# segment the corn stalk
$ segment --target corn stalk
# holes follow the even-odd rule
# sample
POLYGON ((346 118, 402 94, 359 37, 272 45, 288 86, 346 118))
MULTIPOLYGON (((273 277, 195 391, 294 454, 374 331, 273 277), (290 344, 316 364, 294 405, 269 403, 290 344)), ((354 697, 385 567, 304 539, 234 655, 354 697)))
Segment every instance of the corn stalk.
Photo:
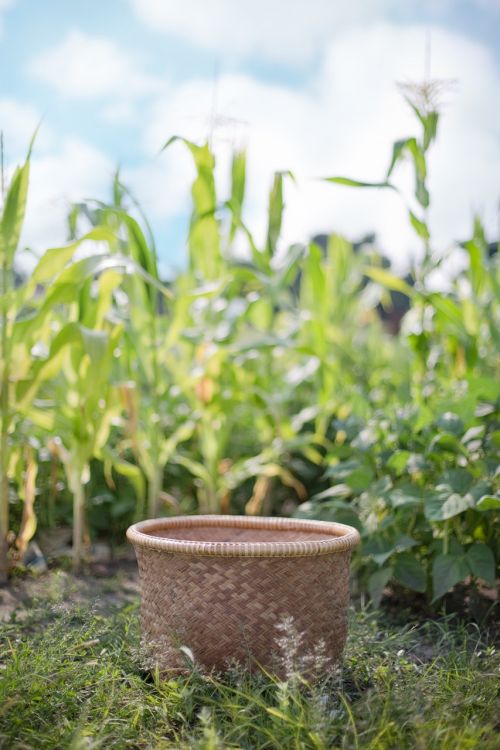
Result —
POLYGON ((3 207, 0 228, 1 318, 0 347, 0 366, 1 370, 0 389, 0 416, 1 420, 0 441, 0 584, 6 582, 8 573, 7 540, 9 529, 9 434, 12 422, 11 397, 11 359, 12 331, 16 315, 16 306, 13 274, 15 253, 18 245, 24 218, 29 177, 29 161, 31 147, 24 165, 15 171, 8 189, 6 191, 3 160, 3 136, 1 145, 1 180, 3 207))

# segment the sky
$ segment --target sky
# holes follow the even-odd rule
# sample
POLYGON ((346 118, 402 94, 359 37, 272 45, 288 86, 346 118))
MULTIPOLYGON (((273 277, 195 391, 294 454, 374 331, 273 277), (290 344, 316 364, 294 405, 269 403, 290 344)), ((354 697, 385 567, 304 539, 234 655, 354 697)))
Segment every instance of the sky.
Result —
MULTIPOLYGON (((76 200, 109 198, 113 173, 120 166, 122 178, 140 201, 153 226, 164 275, 186 265, 185 243, 190 210, 189 187, 195 173, 189 155, 179 142, 160 155, 165 140, 177 133, 201 143, 209 136, 215 150, 220 198, 227 196, 231 150, 246 147, 248 159, 246 220, 258 240, 264 237, 267 196, 274 170, 293 170, 297 182, 287 185, 282 247, 322 232, 340 231, 353 241, 373 231, 381 248, 401 271, 419 250, 400 199, 393 193, 355 191, 320 181, 320 177, 339 174, 366 180, 380 180, 388 163, 392 141, 415 134, 417 126, 398 89, 397 82, 421 81, 429 67, 431 77, 450 81, 442 103, 442 120, 438 138, 429 158, 429 184, 433 198, 429 219, 436 249, 441 253, 470 234, 474 214, 481 216, 491 240, 499 238, 500 162, 500 0, 211 0, 0 0, 0 128, 3 132, 8 174, 22 160, 35 127, 42 121, 33 156, 30 194, 23 244, 38 252, 65 242, 67 207, 76 200)), ((409 191, 410 169, 404 165, 398 180, 403 192, 409 191)))

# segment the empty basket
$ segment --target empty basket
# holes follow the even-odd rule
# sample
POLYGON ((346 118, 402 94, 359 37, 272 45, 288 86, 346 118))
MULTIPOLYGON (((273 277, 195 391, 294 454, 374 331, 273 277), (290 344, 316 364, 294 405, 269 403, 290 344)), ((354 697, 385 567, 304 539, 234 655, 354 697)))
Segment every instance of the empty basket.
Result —
POLYGON ((168 518, 142 521, 130 527, 126 535, 135 548, 139 569, 142 593, 141 615, 143 640, 161 671, 178 670, 186 666, 180 646, 188 647, 199 665, 205 668, 224 669, 231 661, 273 668, 273 655, 276 650, 277 626, 292 617, 294 628, 303 635, 300 649, 309 652, 321 641, 328 657, 334 662, 340 657, 346 640, 349 596, 349 566, 351 551, 359 542, 359 533, 348 525, 298 519, 209 515, 168 518))

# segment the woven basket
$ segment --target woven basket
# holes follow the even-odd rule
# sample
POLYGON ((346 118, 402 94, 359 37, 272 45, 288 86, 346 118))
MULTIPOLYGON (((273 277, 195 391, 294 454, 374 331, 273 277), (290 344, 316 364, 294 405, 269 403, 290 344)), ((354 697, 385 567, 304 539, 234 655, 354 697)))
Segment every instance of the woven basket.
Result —
POLYGON ((142 595, 141 613, 143 642, 161 671, 182 670, 185 665, 181 644, 191 650, 197 663, 207 669, 223 669, 231 662, 243 663, 251 668, 257 664, 273 670, 279 624, 293 617, 293 628, 302 635, 299 651, 309 653, 321 642, 328 658, 333 662, 340 657, 346 640, 347 622, 349 563, 352 549, 359 543, 359 534, 354 528, 340 524, 296 519, 209 515, 146 520, 130 527, 126 535, 135 548, 139 567, 142 595))

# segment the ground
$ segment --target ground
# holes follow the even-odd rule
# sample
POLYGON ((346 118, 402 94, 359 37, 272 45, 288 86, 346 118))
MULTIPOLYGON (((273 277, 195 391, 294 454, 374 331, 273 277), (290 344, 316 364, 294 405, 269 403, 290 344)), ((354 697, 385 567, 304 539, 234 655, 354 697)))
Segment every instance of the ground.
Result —
MULTIPOLYGON (((432 616, 420 609, 412 611, 397 600, 375 612, 356 604, 351 613, 350 634, 342 667, 331 669, 316 682, 302 680, 290 667, 288 680, 281 683, 269 676, 249 676, 236 669, 224 677, 202 675, 193 667, 188 675, 170 681, 144 668, 138 628, 138 583, 134 561, 125 559, 118 563, 97 565, 78 578, 62 568, 40 575, 15 578, 9 588, 0 591, 0 747, 15 750, 65 748, 88 750, 99 748, 176 748, 214 750, 221 748, 276 748, 287 750, 346 748, 453 750, 476 748, 496 750, 500 747, 500 660, 492 628, 465 621, 460 615, 432 616)), ((293 663, 293 634, 282 646, 284 663, 293 663)))

